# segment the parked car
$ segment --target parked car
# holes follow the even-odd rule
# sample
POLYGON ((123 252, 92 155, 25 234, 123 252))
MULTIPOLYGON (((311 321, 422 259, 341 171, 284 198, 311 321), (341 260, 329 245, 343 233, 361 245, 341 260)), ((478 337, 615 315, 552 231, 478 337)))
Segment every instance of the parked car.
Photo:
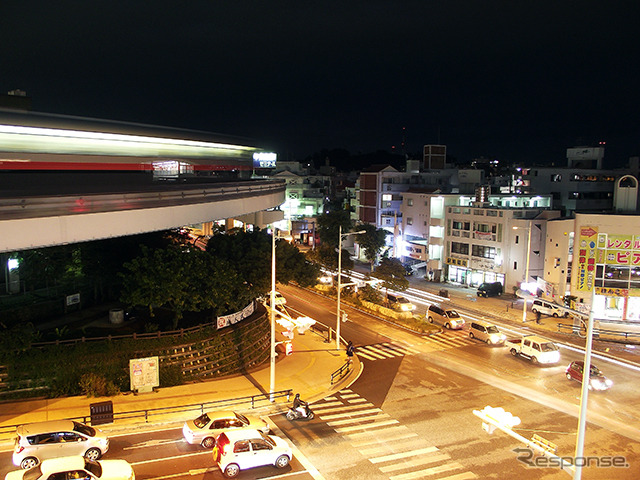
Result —
POLYGON ((478 320, 475 320, 470 323, 469 336, 471 338, 475 338, 485 342, 490 345, 497 345, 504 344, 506 337, 499 329, 496 325, 486 322, 478 320))
POLYGON ((12 471, 6 474, 5 480, 70 480, 74 479, 87 480, 135 480, 135 474, 131 465, 126 460, 104 460, 98 461, 90 460, 82 456, 64 456, 45 460, 31 469, 12 471))
POLYGON ((477 296, 487 297, 494 296, 498 296, 502 295, 503 291, 503 285, 499 282, 493 282, 489 283, 483 283, 478 287, 477 292, 477 296))
POLYGON ((109 440, 104 432, 93 427, 72 420, 56 420, 22 425, 17 427, 12 460, 14 465, 19 466, 24 469, 32 468, 40 462, 46 459, 63 456, 82 455, 91 460, 96 460, 109 450, 109 440))
POLYGON ((417 307, 414 305, 407 299, 401 295, 389 293, 387 293, 386 297, 388 306, 395 310, 406 312, 414 311, 417 307))
POLYGON ((226 477, 235 477, 243 470, 261 466, 272 465, 278 468, 285 468, 292 459, 292 450, 286 441, 274 435, 268 435, 258 430, 244 429, 229 431, 222 433, 217 437, 213 455, 214 461, 226 477))
POLYGON ((552 316, 557 318, 561 316, 566 316, 569 314, 558 305, 544 300, 539 299, 535 299, 532 303, 532 312, 537 313, 539 312, 546 315, 552 316))
POLYGON ((441 324, 448 329, 462 329, 466 323, 454 309, 444 309, 436 305, 432 304, 428 308, 427 313, 428 321, 431 323, 437 323, 441 324))
POLYGON ((215 444, 215 438, 221 433, 227 431, 241 429, 256 429, 268 434, 270 429, 266 421, 257 417, 247 416, 231 411, 218 411, 205 413, 193 420, 185 422, 183 429, 183 436, 186 442, 190 444, 199 444, 205 448, 213 448, 215 444))
MULTIPOLYGON (((604 376, 604 375, 595 365, 591 364, 590 367, 590 371, 588 389, 601 391, 608 390, 613 385, 612 381, 604 376)), ((582 380, 584 369, 584 361, 573 361, 568 366, 566 370, 566 375, 567 379, 582 382, 582 380)))

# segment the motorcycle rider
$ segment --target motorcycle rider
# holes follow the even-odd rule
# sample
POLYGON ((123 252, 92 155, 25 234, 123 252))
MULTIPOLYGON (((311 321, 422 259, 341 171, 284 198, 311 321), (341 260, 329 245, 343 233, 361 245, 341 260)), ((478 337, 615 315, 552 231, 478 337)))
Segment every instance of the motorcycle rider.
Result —
POLYGON ((309 414, 309 408, 308 403, 302 400, 299 393, 297 393, 293 401, 293 409, 299 412, 302 417, 307 417, 309 414))

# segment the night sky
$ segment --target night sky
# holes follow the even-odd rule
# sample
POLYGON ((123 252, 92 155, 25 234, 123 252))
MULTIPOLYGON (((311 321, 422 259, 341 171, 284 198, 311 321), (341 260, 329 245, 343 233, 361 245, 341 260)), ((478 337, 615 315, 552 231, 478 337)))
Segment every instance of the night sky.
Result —
POLYGON ((354 154, 401 148, 405 126, 407 152, 419 152, 425 143, 446 143, 449 154, 463 162, 485 155, 506 162, 563 163, 567 147, 607 141, 606 166, 622 165, 631 156, 640 154, 640 2, 607 0, 503 1, 410 0, 268 1, 58 1, 4 0, 0 5, 0 93, 22 88, 31 98, 34 111, 56 113, 187 128, 251 137, 256 143, 277 149, 281 159, 299 160, 323 148, 343 148, 354 154))

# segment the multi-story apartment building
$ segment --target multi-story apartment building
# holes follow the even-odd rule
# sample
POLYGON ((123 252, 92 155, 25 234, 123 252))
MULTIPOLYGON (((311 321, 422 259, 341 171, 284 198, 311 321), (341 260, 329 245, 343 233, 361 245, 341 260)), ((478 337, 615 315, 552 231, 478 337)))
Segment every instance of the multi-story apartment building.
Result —
POLYGON ((542 275, 547 221, 558 216, 559 212, 548 209, 549 197, 526 202, 521 198, 494 199, 495 204, 476 202, 467 205, 445 207, 446 218, 444 258, 446 280, 472 286, 476 286, 483 282, 501 282, 507 291, 524 283, 533 282, 542 275), (519 203, 528 203, 528 205, 516 205, 519 203))

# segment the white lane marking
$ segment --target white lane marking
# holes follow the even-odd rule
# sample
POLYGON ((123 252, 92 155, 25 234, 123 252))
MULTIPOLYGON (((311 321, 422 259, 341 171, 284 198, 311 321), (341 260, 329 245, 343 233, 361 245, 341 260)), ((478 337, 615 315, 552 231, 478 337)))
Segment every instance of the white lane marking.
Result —
POLYGON ((362 424, 363 422, 374 421, 385 418, 390 418, 389 414, 383 413, 379 413, 372 416, 367 416, 356 418, 350 418, 328 422, 327 421, 327 425, 332 427, 336 426, 354 424, 362 424))
POLYGON ((410 480, 419 478, 423 478, 437 474, 457 469, 465 468, 462 465, 456 462, 451 463, 418 471, 392 476, 390 476, 390 480, 410 480))
POLYGON ((369 409, 351 412, 335 414, 333 415, 322 415, 321 419, 326 421, 339 419, 342 418, 346 418, 357 415, 362 415, 379 412, 382 412, 382 410, 378 408, 369 409))
POLYGON ((414 456, 432 453, 438 451, 438 448, 434 446, 405 452, 399 453, 391 454, 379 457, 369 458, 370 463, 380 463, 404 458, 408 458, 414 456))
MULTIPOLYGON (((336 407, 323 410, 319 415, 322 419, 322 415, 329 413, 335 413, 340 412, 360 410, 364 407, 374 407, 374 405, 370 403, 365 404, 351 405, 342 405, 342 407, 336 407)), ((313 409, 317 411, 316 407, 313 409)))
POLYGON ((359 351, 355 354, 359 356, 357 357, 362 357, 368 360, 374 361, 378 359, 365 353, 361 351, 359 351))
POLYGON ((358 398, 356 399, 348 400, 349 405, 350 404, 361 403, 365 403, 369 402, 365 399, 363 398, 358 398))
POLYGON ((477 475, 472 472, 467 471, 462 473, 440 478, 439 480, 469 480, 478 478, 477 475))
POLYGON ((380 438, 380 434, 387 434, 394 435, 401 432, 404 433, 408 431, 407 427, 403 425, 392 427, 384 429, 377 430, 374 432, 365 431, 367 432, 353 433, 349 434, 346 436, 353 440, 362 439, 376 439, 380 438))
POLYGON ((163 445, 174 443, 186 443, 184 439, 179 439, 175 440, 152 440, 145 442, 126 447, 123 447, 123 450, 129 450, 154 446, 163 445))
POLYGON ((376 428, 382 426, 390 425, 395 424, 399 424, 399 421, 394 419, 390 420, 362 425, 353 426, 337 428, 334 430, 339 433, 346 433, 358 430, 364 430, 376 428))
MULTIPOLYGON (((352 444, 355 448, 359 448, 374 445, 380 445, 387 449, 390 442, 395 442, 401 440, 417 437, 418 433, 407 431, 404 432, 400 432, 383 437, 379 436, 374 437, 367 440, 352 442, 352 444)), ((368 449, 362 449, 363 456, 368 449)), ((379 447, 371 447, 371 450, 375 450, 379 447)))
POLYGON ((429 456, 414 458, 409 461, 387 466, 382 467, 378 468, 384 473, 389 473, 395 471, 402 470, 408 468, 422 466, 433 463, 450 460, 452 458, 446 454, 438 454, 429 456))
POLYGON ((212 455, 212 451, 204 451, 200 452, 187 454, 183 454, 169 457, 156 458, 148 460, 144 460, 136 462, 129 462, 133 465, 139 465, 157 462, 165 461, 194 456, 205 455, 212 455))

